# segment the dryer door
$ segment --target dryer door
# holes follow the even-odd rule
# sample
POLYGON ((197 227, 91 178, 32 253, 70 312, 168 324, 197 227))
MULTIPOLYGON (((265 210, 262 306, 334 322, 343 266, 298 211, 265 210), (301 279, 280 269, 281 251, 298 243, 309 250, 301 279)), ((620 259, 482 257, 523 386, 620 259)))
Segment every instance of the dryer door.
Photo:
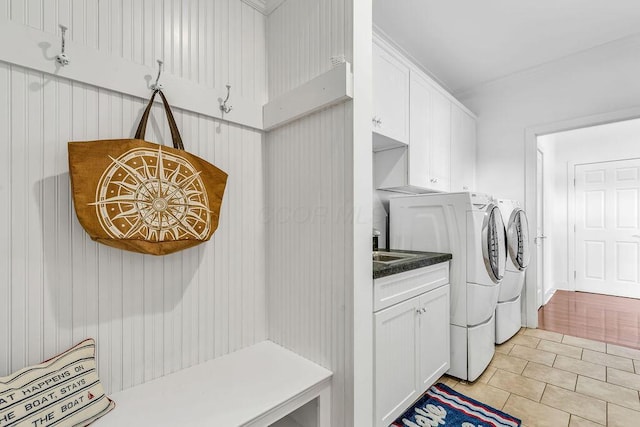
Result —
POLYGON ((516 209, 512 212, 507 229, 507 238, 509 254, 513 263, 520 271, 524 271, 529 264, 530 254, 527 217, 525 213, 522 209, 516 209))
POLYGON ((504 223, 499 209, 496 205, 490 204, 487 208, 482 230, 483 259, 489 275, 495 283, 499 283, 504 276, 506 265, 506 240, 504 223))

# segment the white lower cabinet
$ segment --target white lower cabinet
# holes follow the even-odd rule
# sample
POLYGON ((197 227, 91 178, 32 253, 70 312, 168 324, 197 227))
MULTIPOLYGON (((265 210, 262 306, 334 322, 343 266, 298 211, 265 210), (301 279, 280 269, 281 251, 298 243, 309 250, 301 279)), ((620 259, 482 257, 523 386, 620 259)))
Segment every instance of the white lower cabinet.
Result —
POLYGON ((419 341, 420 345, 418 363, 420 368, 418 372, 422 391, 426 390, 443 374, 448 370, 450 358, 449 317, 449 284, 422 295, 419 300, 419 307, 422 311, 419 317, 419 341))
MULTIPOLYGON (((446 271, 446 277, 430 283, 437 283, 438 287, 378 311, 374 313, 374 342, 375 414, 376 427, 387 427, 401 414, 449 368, 450 349, 449 340, 449 297, 448 268, 444 270, 439 271, 446 271), (443 279, 446 284, 442 285, 443 279)), ((412 288, 416 288, 414 276, 407 282, 412 288)))
POLYGON ((418 331, 417 312, 419 308, 419 296, 374 314, 375 342, 375 351, 374 356, 375 364, 376 416, 377 426, 387 426, 412 402, 419 396, 417 376, 416 371, 420 346, 418 341, 420 335, 418 331))

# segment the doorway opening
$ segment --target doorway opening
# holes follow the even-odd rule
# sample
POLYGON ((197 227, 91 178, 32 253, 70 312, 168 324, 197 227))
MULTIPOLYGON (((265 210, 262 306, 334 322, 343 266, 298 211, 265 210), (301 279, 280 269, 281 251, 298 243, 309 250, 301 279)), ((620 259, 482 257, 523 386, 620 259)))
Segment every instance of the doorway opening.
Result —
POLYGON ((534 241, 537 256, 535 285, 539 327, 576 336, 640 348, 640 202, 640 119, 632 119, 537 136, 536 145, 536 232, 534 241), (616 339, 625 334, 624 344, 616 339))

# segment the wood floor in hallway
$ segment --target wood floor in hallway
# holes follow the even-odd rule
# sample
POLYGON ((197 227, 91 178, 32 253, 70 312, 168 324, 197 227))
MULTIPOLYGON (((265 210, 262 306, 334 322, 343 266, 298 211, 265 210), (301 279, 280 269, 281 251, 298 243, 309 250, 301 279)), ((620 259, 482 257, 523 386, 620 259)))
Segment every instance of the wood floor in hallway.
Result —
POLYGON ((640 300, 636 299, 581 292, 562 291, 558 290, 546 305, 541 308, 538 313, 538 328, 563 334, 640 349, 640 300))

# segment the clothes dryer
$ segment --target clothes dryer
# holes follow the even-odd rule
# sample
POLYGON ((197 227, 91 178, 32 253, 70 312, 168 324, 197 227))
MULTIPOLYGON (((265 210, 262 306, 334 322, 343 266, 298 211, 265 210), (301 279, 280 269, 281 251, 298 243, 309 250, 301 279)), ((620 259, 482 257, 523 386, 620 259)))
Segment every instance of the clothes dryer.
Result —
POLYGON ((500 345, 517 333, 522 323, 521 295, 525 280, 525 271, 528 266, 530 257, 529 234, 527 217, 519 202, 514 200, 498 199, 498 206, 506 222, 506 230, 508 254, 505 275, 501 283, 495 317, 496 331, 495 342, 500 345))
POLYGON ((390 200, 390 240, 391 248, 451 253, 450 274, 451 295, 450 304, 451 364, 448 374, 464 380, 472 381, 478 378, 487 367, 495 352, 495 314, 500 282, 505 274, 506 258, 505 233, 501 214, 493 199, 488 195, 464 192, 460 193, 443 193, 395 197, 390 200))

